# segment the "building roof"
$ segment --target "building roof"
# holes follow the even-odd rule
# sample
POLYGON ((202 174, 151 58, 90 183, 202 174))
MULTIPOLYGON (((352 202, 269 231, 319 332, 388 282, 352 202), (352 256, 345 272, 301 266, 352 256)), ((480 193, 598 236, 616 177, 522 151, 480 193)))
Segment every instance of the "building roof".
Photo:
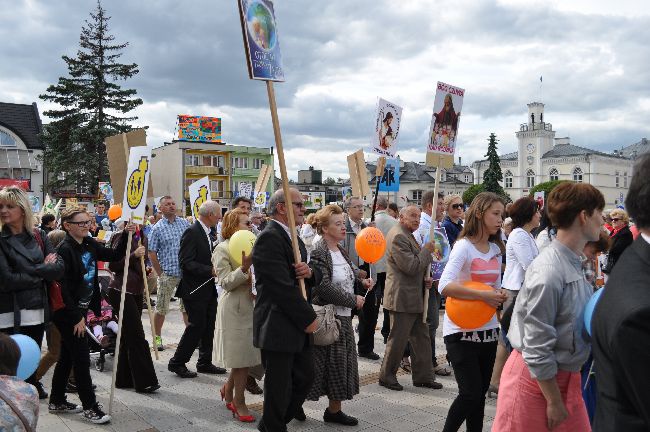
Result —
POLYGON ((630 145, 621 149, 620 154, 625 157, 634 159, 637 156, 641 155, 641 154, 650 152, 650 142, 647 138, 643 138, 638 142, 630 145))
POLYGON ((38 136, 42 131, 42 124, 36 103, 32 103, 31 105, 0 102, 0 125, 9 129, 19 137, 25 144, 28 149, 42 149, 43 145, 38 136))
POLYGON ((582 147, 570 144, 556 144, 551 150, 545 153, 542 157, 542 159, 547 158, 561 157, 574 156, 587 155, 591 154, 609 157, 622 158, 622 157, 582 147))

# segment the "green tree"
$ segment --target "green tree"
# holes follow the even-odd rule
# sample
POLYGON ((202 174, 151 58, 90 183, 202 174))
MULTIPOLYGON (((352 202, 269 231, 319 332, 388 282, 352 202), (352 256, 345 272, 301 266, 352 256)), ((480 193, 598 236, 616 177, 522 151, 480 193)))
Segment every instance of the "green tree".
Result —
POLYGON ((42 137, 45 147, 42 159, 48 171, 54 175, 46 184, 46 189, 58 189, 64 187, 74 187, 78 192, 96 193, 99 181, 107 181, 109 173, 104 140, 107 136, 131 130, 131 123, 138 118, 134 116, 123 116, 143 103, 134 89, 123 89, 116 82, 127 80, 139 72, 137 64, 125 64, 117 62, 128 43, 117 44, 113 42, 115 37, 109 33, 109 17, 98 0, 96 8, 81 30, 79 50, 76 57, 61 56, 68 68, 69 76, 59 78, 57 84, 50 85, 44 94, 39 96, 43 100, 57 104, 60 108, 43 112, 53 121, 44 128, 42 137))
POLYGON ((468 205, 472 204, 471 203, 478 194, 482 192, 485 192, 485 188, 484 184, 476 184, 471 186, 464 192, 462 196, 463 202, 467 204, 468 205))
POLYGON ((497 152, 497 143, 498 141, 495 134, 491 132, 489 139, 487 154, 485 155, 488 159, 488 167, 483 176, 483 184, 485 187, 485 191, 492 192, 505 197, 505 192, 499 182, 503 180, 503 177, 500 165, 500 159, 497 152))
POLYGON ((332 185, 336 184, 336 180, 335 179, 331 177, 327 177, 323 182, 324 185, 332 185))
POLYGON ((563 182, 567 182, 569 180, 554 180, 552 181, 544 182, 537 185, 530 189, 530 197, 534 197, 534 193, 537 192, 544 191, 546 199, 547 199, 551 191, 558 185, 563 182))

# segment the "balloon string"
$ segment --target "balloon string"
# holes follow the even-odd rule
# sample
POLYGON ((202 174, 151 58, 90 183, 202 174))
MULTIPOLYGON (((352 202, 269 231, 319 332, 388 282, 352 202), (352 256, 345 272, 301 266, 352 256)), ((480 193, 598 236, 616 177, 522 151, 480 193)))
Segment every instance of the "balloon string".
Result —
POLYGON ((207 280, 195 289, 194 290, 190 292, 190 296, 191 295, 199 289, 204 286, 212 280, 216 279, 213 277, 211 277, 211 278, 207 280))

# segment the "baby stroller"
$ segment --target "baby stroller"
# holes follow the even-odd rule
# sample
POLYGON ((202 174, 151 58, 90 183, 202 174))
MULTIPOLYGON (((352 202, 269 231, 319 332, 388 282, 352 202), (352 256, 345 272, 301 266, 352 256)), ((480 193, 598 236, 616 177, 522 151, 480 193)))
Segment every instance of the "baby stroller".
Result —
POLYGON ((89 347, 91 360, 94 364, 97 371, 104 372, 106 355, 115 355, 115 351, 117 335, 115 331, 117 328, 112 308, 108 302, 103 298, 104 294, 102 291, 101 316, 97 317, 89 310, 86 328, 86 332, 89 338, 89 347), (101 326, 101 335, 99 338, 96 334, 97 331, 96 326, 101 326))

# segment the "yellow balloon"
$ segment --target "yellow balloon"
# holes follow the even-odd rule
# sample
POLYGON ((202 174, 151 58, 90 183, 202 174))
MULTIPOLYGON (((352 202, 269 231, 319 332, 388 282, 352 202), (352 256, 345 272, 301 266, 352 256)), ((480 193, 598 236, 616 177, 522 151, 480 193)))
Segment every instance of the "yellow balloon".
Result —
POLYGON ((251 231, 245 230, 239 230, 232 235, 229 241, 229 251, 232 259, 238 266, 241 265, 242 251, 247 255, 251 253, 256 237, 251 231))

